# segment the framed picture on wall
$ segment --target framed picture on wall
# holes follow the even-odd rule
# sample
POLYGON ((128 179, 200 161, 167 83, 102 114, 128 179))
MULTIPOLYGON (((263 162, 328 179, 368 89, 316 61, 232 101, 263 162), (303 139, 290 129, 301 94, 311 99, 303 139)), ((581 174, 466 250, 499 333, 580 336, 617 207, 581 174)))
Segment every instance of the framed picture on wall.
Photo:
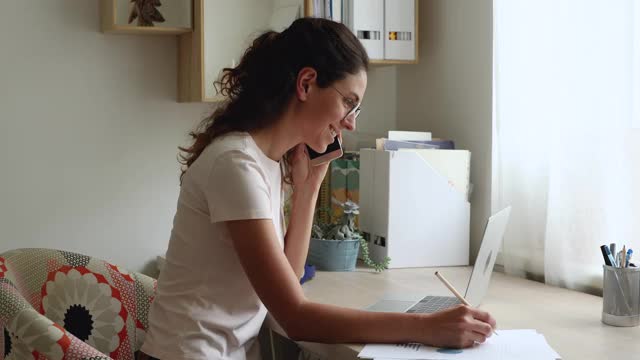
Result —
POLYGON ((104 32, 141 33, 176 34, 181 34, 191 32, 193 20, 192 17, 192 1, 178 0, 102 0, 102 27, 104 32))

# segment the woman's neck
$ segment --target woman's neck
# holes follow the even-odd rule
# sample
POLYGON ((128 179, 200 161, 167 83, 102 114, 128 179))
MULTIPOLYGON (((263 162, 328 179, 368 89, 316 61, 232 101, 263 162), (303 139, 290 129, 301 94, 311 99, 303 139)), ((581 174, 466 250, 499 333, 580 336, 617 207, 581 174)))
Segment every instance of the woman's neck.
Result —
POLYGON ((275 161, 280 161, 287 151, 294 147, 302 141, 302 137, 298 132, 294 122, 295 118, 289 112, 284 115, 271 126, 267 128, 254 131, 250 131, 250 134, 257 145, 267 157, 275 161))

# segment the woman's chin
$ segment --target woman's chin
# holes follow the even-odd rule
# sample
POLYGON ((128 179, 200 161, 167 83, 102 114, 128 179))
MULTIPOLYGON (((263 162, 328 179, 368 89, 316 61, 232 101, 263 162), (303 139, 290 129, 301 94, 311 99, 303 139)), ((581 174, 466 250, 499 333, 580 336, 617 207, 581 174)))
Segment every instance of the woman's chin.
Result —
POLYGON ((317 153, 321 153, 325 152, 329 144, 319 144, 315 143, 317 144, 308 144, 311 149, 317 153))
POLYGON ((312 142, 308 142, 307 145, 316 152, 318 153, 322 153, 326 151, 328 147, 332 144, 334 140, 333 137, 325 136, 324 135, 321 137, 319 137, 313 140, 316 140, 312 142))

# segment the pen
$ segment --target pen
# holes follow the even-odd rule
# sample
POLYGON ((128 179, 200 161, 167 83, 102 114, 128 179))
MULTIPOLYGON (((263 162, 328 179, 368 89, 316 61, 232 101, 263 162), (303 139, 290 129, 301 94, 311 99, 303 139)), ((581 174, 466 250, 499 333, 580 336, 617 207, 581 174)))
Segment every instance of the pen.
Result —
POLYGON ((611 262, 606 249, 606 245, 601 245, 600 248, 604 259, 605 265, 610 266, 614 265, 611 262))
MULTIPOLYGON (((472 307, 472 306, 455 288, 437 271, 436 270, 435 274, 443 283, 464 305, 472 307)), ((493 334, 498 335, 496 331, 494 329, 493 334)))
POLYGON ((601 248, 602 253, 605 258, 605 264, 609 266, 617 267, 617 264, 614 258, 615 255, 612 255, 607 245, 602 245, 601 248))
POLYGON ((620 266, 622 259, 622 250, 618 252, 615 259, 616 261, 616 265, 617 263, 616 267, 622 267, 620 266))
POLYGON ((614 255, 618 254, 616 252, 616 244, 614 243, 609 244, 610 252, 614 255))
POLYGON ((628 267, 630 266, 630 262, 633 252, 632 248, 627 250, 626 263, 626 267, 628 267))

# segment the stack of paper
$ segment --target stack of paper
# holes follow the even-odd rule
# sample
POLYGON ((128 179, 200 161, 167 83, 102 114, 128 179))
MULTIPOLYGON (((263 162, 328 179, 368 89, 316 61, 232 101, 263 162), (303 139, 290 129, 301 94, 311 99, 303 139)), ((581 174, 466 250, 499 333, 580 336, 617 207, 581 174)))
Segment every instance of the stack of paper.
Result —
POLYGON ((515 360, 552 360, 561 359, 560 355, 551 348, 542 334, 538 333, 534 330, 500 330, 497 336, 493 335, 484 343, 465 349, 445 349, 426 346, 419 344, 402 344, 396 345, 374 344, 366 345, 358 356, 362 358, 381 360, 415 359, 426 360, 444 360, 455 359, 462 360, 485 359, 498 360, 502 359, 515 360))
POLYGON ((432 135, 430 132, 408 131, 388 131, 388 140, 409 141, 428 141, 432 140, 432 135))
POLYGON ((434 145, 429 143, 431 141, 409 141, 391 140, 384 138, 377 138, 376 141, 376 150, 395 151, 401 149, 437 149, 440 147, 438 145, 434 145))

